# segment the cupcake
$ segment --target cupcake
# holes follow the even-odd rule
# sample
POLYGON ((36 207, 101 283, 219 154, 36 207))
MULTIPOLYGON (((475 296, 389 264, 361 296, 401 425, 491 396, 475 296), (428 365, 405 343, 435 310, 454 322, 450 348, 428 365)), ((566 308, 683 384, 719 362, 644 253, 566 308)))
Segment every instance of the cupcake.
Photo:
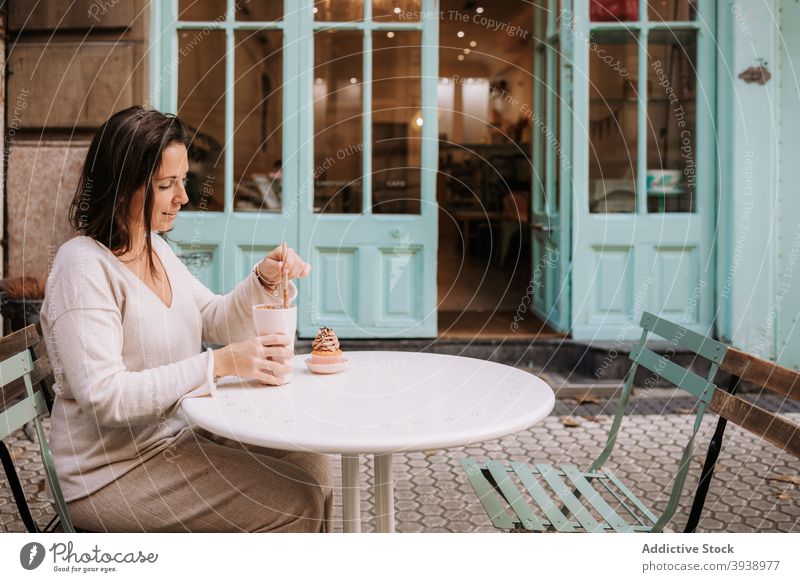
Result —
POLYGON ((322 327, 319 331, 312 344, 311 361, 312 364, 338 364, 344 362, 343 353, 340 347, 339 341, 334 331, 328 327, 322 327))

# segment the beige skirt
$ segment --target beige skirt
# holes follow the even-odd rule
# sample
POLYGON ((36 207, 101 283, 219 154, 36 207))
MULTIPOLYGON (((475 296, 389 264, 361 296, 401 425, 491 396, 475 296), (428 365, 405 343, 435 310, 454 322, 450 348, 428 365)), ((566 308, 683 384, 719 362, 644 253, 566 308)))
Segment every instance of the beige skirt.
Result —
POLYGON ((96 532, 329 532, 333 530, 332 516, 333 506, 331 462, 329 456, 313 453, 289 452, 244 445, 216 437, 200 429, 190 429, 183 433, 170 447, 91 495, 68 503, 68 510, 76 528, 96 532))

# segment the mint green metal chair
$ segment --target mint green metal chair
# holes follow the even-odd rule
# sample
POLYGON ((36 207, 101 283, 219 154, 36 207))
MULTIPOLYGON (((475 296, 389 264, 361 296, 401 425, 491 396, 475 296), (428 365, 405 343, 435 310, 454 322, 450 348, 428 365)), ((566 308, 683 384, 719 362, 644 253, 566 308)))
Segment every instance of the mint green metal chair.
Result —
POLYGON ((46 355, 34 360, 31 353, 35 345, 43 348, 43 343, 35 326, 32 325, 0 339, 0 396, 0 458, 21 517, 28 531, 34 533, 40 531, 33 519, 11 456, 4 442, 8 436, 32 422, 35 427, 45 474, 54 501, 56 516, 43 531, 56 531, 59 522, 63 532, 75 532, 57 477, 52 457, 40 419, 49 413, 46 379, 53 376, 46 355))
POLYGON ((576 532, 661 532, 674 516, 683 490, 693 452, 695 439, 705 412, 716 389, 714 379, 728 346, 649 313, 645 312, 641 319, 642 336, 629 355, 633 363, 625 379, 623 389, 604 449, 586 472, 571 463, 557 466, 541 463, 532 464, 491 460, 483 463, 471 458, 460 460, 468 479, 495 527, 508 530, 576 532), (666 508, 659 516, 654 513, 609 469, 603 467, 613 451, 631 393, 635 374, 640 366, 698 398, 693 428, 683 449, 666 508), (645 347, 650 333, 667 340, 674 347, 689 351, 710 361, 710 369, 706 379, 645 347))

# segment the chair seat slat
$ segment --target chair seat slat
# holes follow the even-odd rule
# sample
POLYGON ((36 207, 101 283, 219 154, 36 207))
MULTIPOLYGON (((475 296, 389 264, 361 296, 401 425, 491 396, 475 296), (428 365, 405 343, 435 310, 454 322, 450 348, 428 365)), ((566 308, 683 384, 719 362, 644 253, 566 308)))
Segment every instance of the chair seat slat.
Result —
POLYGON ((496 492, 492 486, 484 476, 479 465, 474 459, 469 458, 459 460, 466 473, 471 485, 475 491, 481 503, 488 514, 493 524, 500 529, 510 529, 514 527, 514 523, 504 508, 500 503, 496 492))
POLYGON ((632 502, 642 514, 654 524, 658 519, 641 500, 639 500, 621 480, 610 469, 605 469, 604 471, 609 479, 617 488, 621 490, 628 500, 632 502))
POLYGON ((578 490, 615 531, 623 533, 630 532, 632 526, 625 520, 611 507, 594 487, 585 478, 581 472, 575 465, 566 464, 561 467, 578 490))
POLYGON ((597 483, 605 489, 613 498, 630 516, 638 525, 644 525, 643 519, 627 502, 626 496, 622 494, 614 488, 609 485, 609 480, 605 478, 596 479, 592 482, 597 483))
POLYGON ((533 499, 541 509, 555 530, 562 532, 575 532, 574 528, 568 519, 559 509, 556 504, 548 494, 525 463, 514 462, 510 463, 514 471, 533 499))
POLYGON ((507 472, 506 467, 496 460, 490 460, 486 462, 486 467, 489 471, 502 494, 513 510, 519 518, 522 525, 525 529, 536 531, 545 531, 547 528, 535 514, 526 501, 523 495, 512 480, 507 472))
POLYGON ((535 464, 536 468, 554 492, 580 523, 587 532, 602 532, 605 528, 594 519, 589 511, 574 494, 558 474, 557 470, 548 464, 535 464))

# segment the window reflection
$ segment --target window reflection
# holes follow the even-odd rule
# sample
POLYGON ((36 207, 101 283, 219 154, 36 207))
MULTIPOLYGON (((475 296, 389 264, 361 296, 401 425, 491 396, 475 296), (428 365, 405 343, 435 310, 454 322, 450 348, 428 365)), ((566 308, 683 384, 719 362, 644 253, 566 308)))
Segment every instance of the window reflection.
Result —
POLYGON ((238 210, 279 212, 281 208, 282 104, 282 36, 280 31, 240 31, 235 34, 236 43, 235 62, 236 71, 235 90, 236 100, 234 112, 234 208, 238 210))
POLYGON ((234 3, 235 8, 236 20, 243 21, 253 21, 270 22, 280 20, 283 14, 283 0, 273 0, 245 1, 239 0, 234 3))
POLYGON ((696 146, 696 31, 651 31, 648 45, 649 67, 649 92, 647 115, 648 129, 647 158, 647 194, 649 212, 691 212, 695 210, 696 146))
POLYGON ((185 21, 206 21, 210 22, 217 21, 225 21, 227 5, 226 0, 180 0, 178 4, 178 19, 185 21))
POLYGON ((650 0, 648 3, 648 16, 651 21, 670 21, 668 22, 680 21, 695 20, 697 13, 697 2, 694 0, 650 0))
POLYGON ((373 61, 372 104, 373 115, 372 136, 372 185, 373 213, 419 213, 421 150, 421 133, 424 122, 421 109, 421 33, 416 31, 403 32, 399 31, 390 35, 385 32, 375 32, 373 39, 374 56, 373 61))
POLYGON ((319 21, 334 22, 351 22, 363 20, 363 2, 344 2, 340 0, 319 0, 314 3, 313 11, 315 20, 319 21))
POLYGON ((623 32, 596 32, 592 36, 594 50, 590 50, 590 113, 589 117, 590 161, 589 210, 596 213, 636 212, 637 128, 638 124, 637 39, 634 34, 623 32))
POLYGON ((373 20, 377 22, 396 21, 405 22, 419 21, 421 17, 421 0, 373 0, 373 20))
POLYGON ((224 158, 222 154, 222 145, 225 141, 225 34, 221 31, 178 31, 178 48, 182 56, 179 69, 178 96, 178 115, 192 127, 193 137, 188 153, 189 167, 187 190, 189 202, 184 209, 191 210, 222 210, 224 206, 224 158))
POLYGON ((323 31, 315 34, 314 105, 314 211, 325 213, 359 213, 362 209, 363 138, 362 129, 363 87, 363 34, 359 31, 323 31))

